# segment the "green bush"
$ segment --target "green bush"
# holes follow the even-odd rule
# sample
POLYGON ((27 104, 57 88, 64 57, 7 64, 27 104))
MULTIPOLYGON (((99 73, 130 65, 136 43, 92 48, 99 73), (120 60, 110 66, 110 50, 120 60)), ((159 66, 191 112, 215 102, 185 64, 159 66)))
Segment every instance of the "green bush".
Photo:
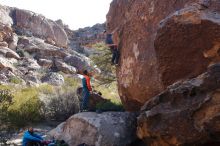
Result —
POLYGON ((14 125, 19 126, 23 126, 28 123, 35 122, 36 122, 42 119, 40 108, 41 110, 42 104, 42 103, 38 97, 38 93, 36 89, 34 88, 26 88, 19 91, 14 94, 13 104, 8 108, 8 115, 9 121, 14 125))
POLYGON ((56 91, 54 91, 54 87, 52 85, 48 84, 41 84, 37 89, 40 93, 47 94, 52 94, 56 91))
POLYGON ((11 76, 9 80, 11 83, 18 84, 22 83, 22 80, 20 78, 13 76, 12 78, 11 76))
POLYGON ((98 65, 97 66, 101 71, 101 73, 98 78, 99 78, 99 84, 102 85, 108 85, 115 81, 116 81, 116 70, 115 66, 112 66, 111 63, 112 54, 109 48, 103 43, 98 43, 92 46, 92 47, 96 49, 97 53, 92 56, 91 58, 94 63, 94 65, 98 65))
POLYGON ((13 96, 10 92, 9 90, 0 90, 0 123, 3 122, 5 122, 6 124, 8 117, 7 119, 8 114, 7 112, 9 107, 12 103, 13 96))
POLYGON ((79 87, 80 83, 80 80, 72 77, 65 77, 64 79, 65 83, 64 86, 68 86, 72 88, 73 88, 77 89, 75 88, 79 87))
POLYGON ((102 103, 100 103, 96 105, 96 109, 103 111, 124 111, 124 109, 122 105, 123 104, 111 102, 109 99, 109 101, 102 103))
POLYGON ((44 105, 45 117, 48 119, 63 121, 70 117, 72 115, 76 113, 78 113, 79 109, 79 100, 76 95, 75 91, 71 91, 65 92, 57 89, 56 91, 57 91, 55 95, 53 95, 47 96, 48 101, 49 101, 45 107, 44 105))

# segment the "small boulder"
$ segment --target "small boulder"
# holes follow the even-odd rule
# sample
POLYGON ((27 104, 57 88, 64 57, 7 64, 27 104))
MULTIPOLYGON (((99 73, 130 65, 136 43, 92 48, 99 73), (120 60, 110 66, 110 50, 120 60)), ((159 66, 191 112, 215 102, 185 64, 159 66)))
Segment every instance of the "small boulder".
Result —
POLYGON ((56 43, 53 39, 48 37, 45 41, 45 43, 52 44, 50 45, 55 45, 56 43))
POLYGON ((66 64, 66 63, 60 60, 55 60, 55 65, 59 71, 61 71, 68 74, 72 74, 76 73, 76 68, 66 64))
MULTIPOLYGON (((98 104, 105 103, 109 101, 110 100, 108 100, 103 97, 102 96, 101 94, 96 92, 92 92, 90 95, 89 102, 88 106, 89 105, 88 109, 91 110, 96 110, 97 103, 98 104)), ((81 102, 82 100, 83 93, 83 89, 82 87, 78 87, 76 92, 78 97, 81 102)))
POLYGON ((8 43, 4 41, 2 42, 0 42, 0 46, 3 47, 8 47, 8 43))

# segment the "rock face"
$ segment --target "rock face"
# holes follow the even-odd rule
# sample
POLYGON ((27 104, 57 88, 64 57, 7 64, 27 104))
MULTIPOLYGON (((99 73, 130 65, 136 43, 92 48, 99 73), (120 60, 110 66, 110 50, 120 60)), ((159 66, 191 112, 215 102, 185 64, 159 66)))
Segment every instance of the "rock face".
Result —
POLYGON ((136 118, 135 114, 129 113, 122 113, 118 112, 114 113, 107 112, 102 114, 90 113, 83 113, 77 114, 71 117, 65 122, 60 125, 55 129, 50 132, 50 135, 55 137, 56 138, 65 140, 70 146, 76 146, 80 144, 85 143, 88 145, 95 146, 126 146, 136 139, 135 133, 136 127, 136 118))
POLYGON ((69 47, 73 49, 78 52, 82 53, 86 53, 85 50, 86 49, 82 46, 86 46, 92 44, 93 44, 104 41, 104 37, 103 33, 105 29, 105 24, 97 24, 91 27, 82 28, 78 30, 73 31, 67 28, 65 28, 65 30, 68 36, 69 42, 69 47))
POLYGON ((13 13, 15 23, 17 31, 18 31, 23 34, 26 34, 44 38, 46 39, 50 38, 51 39, 55 42, 57 46, 63 47, 67 47, 68 42, 68 38, 64 28, 55 22, 45 18, 45 17, 26 10, 15 9, 12 13, 13 13))
POLYGON ((169 85, 179 80, 181 80, 194 77, 204 72, 209 65, 220 60, 218 53, 219 47, 220 33, 220 4, 218 0, 163 0, 140 0, 136 1, 132 0, 113 0, 110 10, 107 16, 107 28, 109 32, 114 32, 114 41, 118 44, 121 54, 120 61, 120 65, 117 70, 118 83, 119 87, 119 93, 123 103, 128 110, 138 110, 145 102, 165 89, 169 85))
POLYGON ((219 128, 220 118, 219 114, 220 110, 220 64, 215 64, 208 69, 208 71, 200 75, 196 78, 182 82, 178 82, 168 87, 164 92, 148 101, 142 108, 142 114, 138 118, 138 128, 137 133, 139 138, 143 139, 148 142, 148 146, 175 146, 190 145, 209 146, 208 144, 212 145, 220 139, 220 126, 219 128))

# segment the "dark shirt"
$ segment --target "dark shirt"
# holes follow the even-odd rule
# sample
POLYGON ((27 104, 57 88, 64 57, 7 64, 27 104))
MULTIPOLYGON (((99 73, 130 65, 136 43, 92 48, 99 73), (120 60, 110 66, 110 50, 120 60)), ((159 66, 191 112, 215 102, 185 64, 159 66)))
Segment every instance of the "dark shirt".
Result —
POLYGON ((112 34, 107 34, 106 37, 105 43, 108 44, 114 44, 112 38, 112 34))

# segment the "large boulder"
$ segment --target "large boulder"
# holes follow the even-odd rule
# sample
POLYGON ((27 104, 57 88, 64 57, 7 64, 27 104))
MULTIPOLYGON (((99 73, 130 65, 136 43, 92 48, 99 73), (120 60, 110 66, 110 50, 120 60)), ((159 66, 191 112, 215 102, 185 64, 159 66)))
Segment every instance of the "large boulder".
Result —
POLYGON ((148 101, 142 108, 141 114, 138 118, 138 128, 137 133, 140 138, 147 142, 149 146, 181 146, 185 145, 189 146, 193 145, 197 146, 214 146, 214 142, 215 144, 220 145, 219 141, 220 137, 220 114, 219 116, 220 108, 220 64, 215 64, 209 68, 207 72, 204 73, 193 79, 182 82, 178 82, 168 87, 169 88, 157 96, 148 101))
POLYGON ((97 67, 93 66, 93 65, 90 59, 89 58, 82 55, 78 53, 74 52, 73 55, 69 55, 64 58, 64 62, 74 67, 79 71, 81 72, 85 70, 87 70, 91 73, 95 74, 99 74, 100 72, 100 71, 97 67))
POLYGON ((62 139, 66 141, 70 146, 76 146, 80 144, 85 143, 90 146, 125 146, 129 145, 132 141, 136 140, 136 134, 135 136, 136 126, 136 115, 132 113, 122 112, 116 112, 114 113, 108 112, 100 114, 87 112, 89 113, 83 113, 77 114, 71 117, 65 122, 60 125, 55 129, 50 132, 51 136, 56 138, 57 139, 62 139))
POLYGON ((120 65, 117 70, 118 83, 119 87, 119 94, 126 109, 131 110, 139 110, 142 105, 152 97, 163 91, 166 87, 179 80, 195 77, 205 71, 207 66, 214 62, 218 61, 219 57, 218 53, 220 36, 220 5, 218 0, 162 0, 140 0, 136 1, 120 0, 114 0, 111 4, 110 10, 107 16, 107 28, 109 32, 114 32, 114 40, 118 45, 121 53, 120 60, 120 65))
POLYGON ((16 28, 21 34, 23 33, 30 36, 32 36, 28 34, 32 34, 34 36, 42 38, 47 39, 48 37, 54 40, 57 46, 63 47, 67 47, 68 42, 68 38, 66 33, 63 27, 60 26, 60 25, 53 21, 45 18, 44 16, 28 11, 19 9, 15 9, 13 12, 16 28))

